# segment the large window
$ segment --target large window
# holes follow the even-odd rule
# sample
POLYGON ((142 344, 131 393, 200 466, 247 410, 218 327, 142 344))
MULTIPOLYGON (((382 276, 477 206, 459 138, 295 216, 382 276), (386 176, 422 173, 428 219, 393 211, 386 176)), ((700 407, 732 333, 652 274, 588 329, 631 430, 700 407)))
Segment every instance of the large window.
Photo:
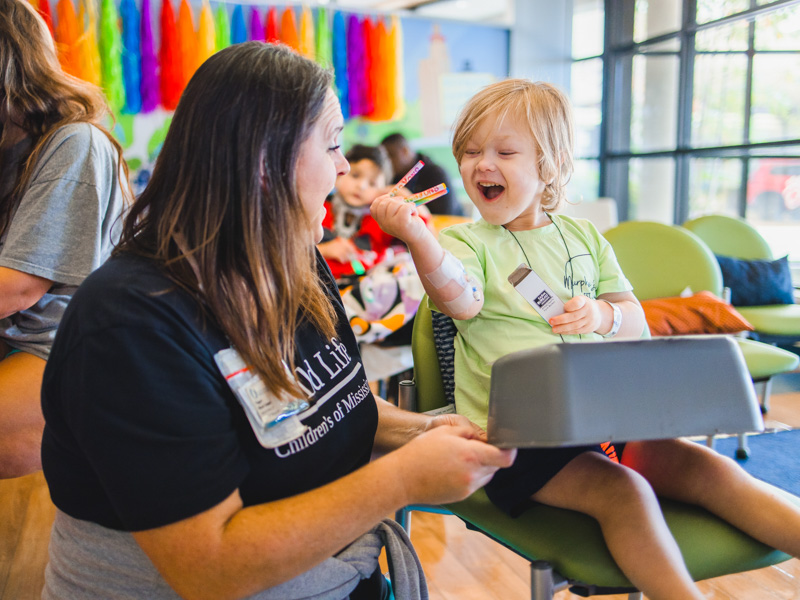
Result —
POLYGON ((588 197, 607 196, 617 198, 622 218, 677 223, 711 212, 743 217, 756 226, 769 241, 776 256, 789 254, 792 261, 800 264, 800 0, 573 0, 573 59, 571 93, 576 108, 578 169, 572 191, 588 197))

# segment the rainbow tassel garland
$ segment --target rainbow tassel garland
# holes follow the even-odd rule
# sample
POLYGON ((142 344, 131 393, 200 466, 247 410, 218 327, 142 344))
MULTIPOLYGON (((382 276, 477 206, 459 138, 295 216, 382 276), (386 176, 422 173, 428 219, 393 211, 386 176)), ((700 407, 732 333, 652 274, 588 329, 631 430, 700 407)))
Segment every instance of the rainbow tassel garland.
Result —
MULTIPOLYGON (((56 7, 57 19, 54 34, 62 67, 67 72, 103 87, 112 111, 132 113, 153 111, 160 103, 168 110, 174 109, 186 84, 198 66, 216 51, 234 43, 242 43, 248 39, 281 42, 326 68, 334 68, 334 84, 345 118, 360 116, 375 121, 395 119, 403 114, 402 30, 399 19, 394 15, 390 21, 334 12, 331 16, 324 7, 317 8, 316 17, 308 6, 303 6, 298 25, 294 8, 287 6, 279 16, 276 7, 269 7, 263 22, 257 8, 252 6, 246 22, 243 7, 235 4, 229 21, 227 7, 222 1, 213 13, 207 0, 203 0, 196 33, 190 0, 181 0, 177 22, 171 0, 162 0, 160 16, 160 45, 157 58, 153 40, 151 0, 77 0, 77 16, 73 0, 58 0, 56 7), (141 14, 136 9, 137 1, 141 1, 141 14), (100 3, 99 23, 96 3, 100 3), (118 15, 115 2, 120 2, 118 15)), ((49 0, 29 0, 52 25, 49 0)))

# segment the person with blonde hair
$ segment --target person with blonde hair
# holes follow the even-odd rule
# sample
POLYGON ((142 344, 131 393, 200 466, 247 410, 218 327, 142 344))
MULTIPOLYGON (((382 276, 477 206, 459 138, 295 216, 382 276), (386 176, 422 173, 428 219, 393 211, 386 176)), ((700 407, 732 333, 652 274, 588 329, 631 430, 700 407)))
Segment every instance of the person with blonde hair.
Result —
POLYGON ((284 46, 249 41, 220 50, 199 67, 182 94, 148 185, 126 216, 121 243, 111 258, 85 281, 69 306, 45 372, 41 398, 46 421, 42 450, 44 472, 56 510, 43 598, 279 598, 384 599, 390 591, 377 562, 385 542, 397 599, 426 598, 423 572, 406 536, 386 515, 410 503, 436 503, 464 498, 516 455, 485 444, 479 431, 458 415, 433 417, 405 412, 372 395, 334 278, 316 247, 323 235, 324 203, 338 176, 350 169, 338 144, 344 124, 329 72, 284 46))
MULTIPOLYGON (((641 337, 645 326, 644 314, 607 241, 589 221, 555 214, 566 198, 565 188, 572 171, 573 134, 572 113, 567 96, 550 84, 512 78, 486 87, 466 103, 455 124, 453 149, 467 192, 483 218, 474 223, 453 226, 440 232, 439 244, 428 232, 413 206, 386 195, 373 202, 372 213, 386 231, 406 241, 433 307, 453 318, 458 332, 455 341, 455 396, 457 412, 486 428, 492 363, 512 351, 560 342, 598 341, 610 337, 641 337), (515 290, 513 272, 527 274, 534 270, 549 289, 530 299, 515 290), (561 301, 564 310, 551 315, 536 308, 561 301)), ((703 598, 687 570, 678 547, 663 518, 656 495, 700 505, 762 542, 796 556, 800 555, 800 508, 728 459, 703 446, 686 440, 659 440, 623 444, 520 450, 513 466, 499 471, 485 489, 491 501, 508 514, 516 517, 535 502, 586 513, 598 521, 611 554, 628 579, 650 599, 703 598)), ((536 406, 535 394, 518 400, 536 406)))
POLYGON ((80 282, 107 259, 121 227, 119 221, 127 191, 127 171, 120 146, 102 125, 109 112, 101 90, 61 71, 52 38, 44 21, 26 0, 0 0, 0 477, 16 477, 40 469, 40 447, 43 422, 40 404, 42 375, 62 314, 80 282))

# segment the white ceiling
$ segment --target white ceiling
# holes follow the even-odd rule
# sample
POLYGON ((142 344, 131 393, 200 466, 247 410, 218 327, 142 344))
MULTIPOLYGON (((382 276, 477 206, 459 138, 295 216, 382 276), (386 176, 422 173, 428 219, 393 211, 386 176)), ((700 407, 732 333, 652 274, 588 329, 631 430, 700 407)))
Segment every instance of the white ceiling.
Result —
POLYGON ((478 22, 495 25, 509 26, 513 23, 514 5, 514 0, 326 0, 316 0, 321 4, 326 4, 344 9, 352 9, 360 11, 395 12, 428 18, 436 18, 478 22))

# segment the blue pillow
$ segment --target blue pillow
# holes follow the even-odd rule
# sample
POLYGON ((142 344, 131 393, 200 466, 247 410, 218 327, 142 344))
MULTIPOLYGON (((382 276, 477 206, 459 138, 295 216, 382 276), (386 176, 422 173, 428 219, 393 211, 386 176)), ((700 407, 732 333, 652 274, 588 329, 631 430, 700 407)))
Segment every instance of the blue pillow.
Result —
POLYGON ((794 291, 787 255, 774 261, 768 260, 744 260, 723 256, 717 256, 723 278, 723 285, 731 289, 731 304, 735 306, 756 306, 776 304, 794 304, 794 291))

